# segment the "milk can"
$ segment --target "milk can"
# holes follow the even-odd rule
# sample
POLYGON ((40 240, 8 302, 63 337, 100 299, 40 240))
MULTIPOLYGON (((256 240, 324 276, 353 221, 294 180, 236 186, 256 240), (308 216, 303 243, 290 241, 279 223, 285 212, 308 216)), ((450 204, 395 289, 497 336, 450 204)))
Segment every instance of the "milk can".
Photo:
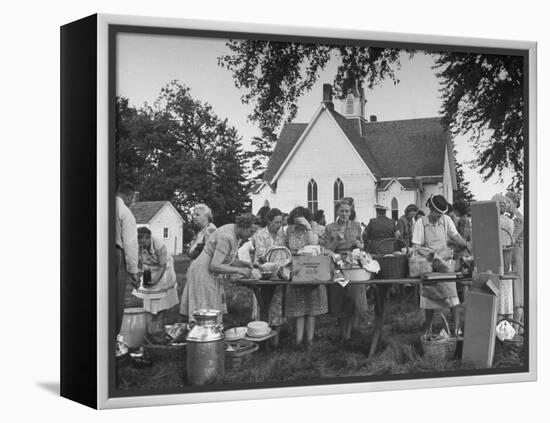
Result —
POLYGON ((217 322, 222 313, 217 310, 200 309, 193 312, 192 315, 195 320, 190 329, 186 337, 187 345, 187 380, 192 385, 203 385, 222 382, 224 374, 225 348, 223 326, 217 322))

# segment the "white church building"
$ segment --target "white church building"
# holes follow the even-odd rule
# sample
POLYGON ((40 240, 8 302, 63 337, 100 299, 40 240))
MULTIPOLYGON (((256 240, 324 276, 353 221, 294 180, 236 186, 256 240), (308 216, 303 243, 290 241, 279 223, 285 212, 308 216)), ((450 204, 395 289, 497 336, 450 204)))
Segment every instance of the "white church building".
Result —
POLYGON ((350 91, 346 98, 340 101, 340 113, 335 111, 331 86, 326 83, 323 87, 323 100, 309 123, 287 123, 283 127, 264 175, 264 180, 253 188, 251 195, 253 212, 267 204, 287 212, 299 205, 308 207, 313 211, 323 208, 328 223, 334 219, 334 203, 343 197, 352 197, 355 201, 357 220, 364 222, 375 216, 373 204, 382 204, 390 209, 389 217, 397 218, 402 215, 406 206, 412 203, 424 209, 427 198, 432 194, 441 194, 451 203, 456 185, 456 177, 450 133, 441 125, 439 117, 390 121, 377 121, 375 115, 366 120, 364 116, 365 100, 364 91, 360 86, 350 91))

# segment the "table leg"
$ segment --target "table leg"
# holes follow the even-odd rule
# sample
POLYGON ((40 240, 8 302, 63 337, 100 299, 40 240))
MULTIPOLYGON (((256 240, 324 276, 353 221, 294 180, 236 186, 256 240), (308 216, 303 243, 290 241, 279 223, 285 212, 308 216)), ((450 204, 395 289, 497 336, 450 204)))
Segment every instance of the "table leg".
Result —
POLYGON ((261 295, 261 291, 259 287, 257 285, 253 285, 251 288, 254 294, 257 301, 258 309, 259 307, 258 313, 261 317, 262 315, 262 311, 266 309, 265 304, 263 300, 263 296, 261 295))
POLYGON ((260 308, 260 320, 268 322, 269 316, 269 307, 274 296, 277 286, 275 285, 271 285, 267 286, 260 287, 260 294, 262 298, 262 305, 260 308))
POLYGON ((381 338, 384 322, 385 302, 388 289, 388 286, 384 285, 375 287, 375 324, 374 331, 369 352, 369 357, 373 357, 376 352, 377 347, 379 342, 381 338))

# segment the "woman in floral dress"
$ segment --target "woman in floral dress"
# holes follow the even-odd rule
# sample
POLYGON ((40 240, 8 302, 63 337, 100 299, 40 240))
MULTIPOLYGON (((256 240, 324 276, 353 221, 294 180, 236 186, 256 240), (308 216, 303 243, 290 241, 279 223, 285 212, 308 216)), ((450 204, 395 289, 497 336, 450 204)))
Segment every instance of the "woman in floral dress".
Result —
POLYGON ((193 321, 192 314, 197 309, 215 309, 227 314, 227 309, 222 279, 218 276, 229 274, 239 274, 246 278, 251 277, 251 264, 240 262, 236 257, 241 240, 250 238, 256 229, 255 223, 255 216, 250 213, 246 213, 237 217, 236 223, 224 225, 211 234, 198 258, 192 262, 187 272, 187 281, 182 295, 180 307, 180 314, 187 316, 189 321, 193 321))
MULTIPOLYGON (((296 344, 299 345, 302 343, 305 331, 306 337, 306 343, 312 344, 315 330, 315 320, 316 316, 328 313, 328 305, 326 288, 324 285, 306 286, 293 285, 291 284, 287 286, 285 301, 285 316, 289 318, 296 318, 296 344)), ((318 245, 318 235, 313 230, 311 224, 312 217, 309 209, 302 207, 296 207, 290 214, 288 218, 288 227, 285 236, 285 245, 294 253, 307 245, 318 245)))

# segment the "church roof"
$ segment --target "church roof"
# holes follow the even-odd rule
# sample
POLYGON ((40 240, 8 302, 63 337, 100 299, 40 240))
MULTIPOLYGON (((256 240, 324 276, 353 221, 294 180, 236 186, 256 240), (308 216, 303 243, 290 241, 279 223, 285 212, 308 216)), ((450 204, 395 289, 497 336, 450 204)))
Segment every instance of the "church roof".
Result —
POLYGON ((443 127, 439 118, 424 118, 418 119, 378 122, 362 122, 363 139, 370 147, 386 177, 401 177, 443 175, 444 171, 445 153, 446 146, 450 146, 450 135, 443 127))
MULTIPOLYGON (((444 174, 445 147, 450 145, 450 136, 441 123, 440 118, 427 118, 391 121, 368 122, 362 119, 356 118, 349 119, 330 109, 326 109, 332 116, 373 174, 378 178, 389 177, 397 177, 436 176, 444 174)), ((306 128, 308 124, 298 123, 292 123, 284 125, 263 178, 267 181, 271 181, 276 174, 306 128)))
POLYGON ((267 168, 264 174, 264 180, 270 182, 277 172, 308 125, 303 123, 288 123, 284 125, 268 164, 267 168))

